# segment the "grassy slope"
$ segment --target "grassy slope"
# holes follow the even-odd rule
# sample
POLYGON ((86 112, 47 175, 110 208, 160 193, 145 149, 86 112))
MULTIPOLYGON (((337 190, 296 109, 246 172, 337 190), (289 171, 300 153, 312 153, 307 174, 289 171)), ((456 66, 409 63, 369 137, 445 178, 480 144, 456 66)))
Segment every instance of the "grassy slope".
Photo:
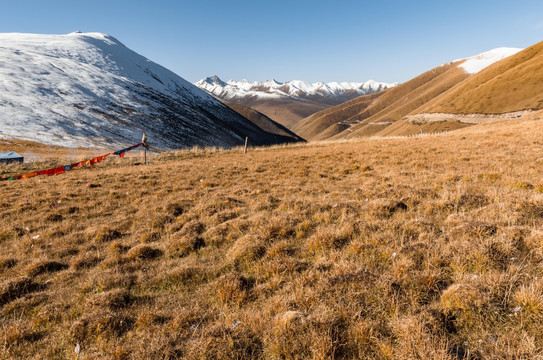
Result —
POLYGON ((325 109, 299 121, 292 129, 295 132, 304 138, 312 140, 328 129, 330 127, 337 127, 338 123, 343 122, 345 123, 362 120, 357 118, 358 115, 365 110, 380 96, 388 90, 373 94, 361 96, 352 100, 346 102, 342 104, 325 109))
POLYGON ((254 109, 241 104, 225 101, 221 101, 226 105, 265 131, 270 133, 275 134, 289 138, 293 141, 290 142, 305 141, 282 125, 274 121, 267 116, 254 109))
POLYGON ((378 136, 393 136, 402 135, 419 134, 421 130, 426 133, 449 131, 460 129, 472 125, 453 120, 449 120, 429 122, 420 123, 408 121, 402 118, 378 132, 378 136))
POLYGON ((468 76, 462 70, 457 67, 458 63, 442 65, 422 74, 415 78, 398 86, 370 96, 363 96, 315 114, 303 120, 293 128, 296 133, 308 140, 323 139, 322 133, 329 135, 333 132, 328 128, 338 123, 346 123, 355 124, 349 129, 338 132, 329 137, 333 139, 364 137, 378 133, 384 129, 391 123, 399 120, 431 99, 437 96, 463 80, 468 76))
POLYGON ((247 98, 242 101, 243 105, 250 107, 262 113, 271 119, 290 129, 300 120, 316 112, 320 111, 329 107, 330 105, 322 103, 310 101, 287 99, 253 99, 247 98))
POLYGON ((543 203, 541 165, 543 119, 540 114, 529 120, 512 120, 463 129, 445 136, 395 140, 381 140, 254 149, 245 156, 238 151, 194 151, 155 155, 150 166, 129 166, 129 159, 110 159, 93 168, 76 170, 57 176, 0 184, 0 358, 73 359, 75 345, 80 343, 82 359, 209 358, 439 358, 443 359, 535 357, 543 348, 540 326, 543 314, 542 247, 543 203))
POLYGON ((538 110, 543 108, 543 58, 543 41, 510 57, 492 65, 433 100, 421 108, 417 109, 417 113, 426 113, 430 112, 467 114, 468 113, 498 114, 528 109, 538 110))

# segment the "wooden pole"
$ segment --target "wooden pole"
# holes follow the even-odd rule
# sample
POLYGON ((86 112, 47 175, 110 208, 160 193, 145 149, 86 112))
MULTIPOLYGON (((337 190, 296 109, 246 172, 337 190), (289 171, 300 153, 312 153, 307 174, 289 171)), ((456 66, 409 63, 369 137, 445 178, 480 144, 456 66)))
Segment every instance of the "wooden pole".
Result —
POLYGON ((142 142, 143 148, 144 146, 144 164, 147 165, 147 152, 148 146, 147 139, 145 133, 143 133, 142 142))
POLYGON ((244 154, 248 153, 247 152, 248 137, 246 137, 245 140, 244 150, 244 154))

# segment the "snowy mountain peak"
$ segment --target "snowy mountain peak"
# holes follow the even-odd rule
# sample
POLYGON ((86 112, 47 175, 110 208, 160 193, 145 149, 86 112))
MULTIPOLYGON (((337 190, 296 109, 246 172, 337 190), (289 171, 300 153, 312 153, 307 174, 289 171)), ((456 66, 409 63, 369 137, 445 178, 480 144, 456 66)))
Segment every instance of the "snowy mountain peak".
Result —
POLYGON ((523 49, 517 48, 512 48, 502 47, 487 51, 482 53, 465 59, 459 59, 454 61, 459 61, 466 60, 458 66, 466 71, 465 72, 469 74, 473 74, 477 73, 496 62, 515 54, 523 49))
POLYGON ((283 85, 283 83, 276 81, 278 80, 273 79, 265 82, 264 83, 265 86, 273 87, 277 87, 283 85))
POLYGON ((397 84, 382 83, 371 80, 362 83, 348 82, 344 82, 340 83, 336 82, 326 83, 322 82, 310 83, 299 80, 294 80, 282 83, 274 79, 263 82, 251 82, 245 79, 239 81, 229 80, 226 83, 215 76, 214 81, 210 81, 206 78, 194 83, 199 87, 220 98, 226 100, 237 100, 248 97, 265 99, 274 98, 288 98, 301 99, 314 96, 318 96, 330 98, 336 98, 341 97, 346 94, 355 94, 351 97, 373 93, 397 85, 397 84))
POLYGON ((219 76, 214 75, 213 76, 204 78, 195 84, 196 85, 199 87, 202 87, 204 83, 205 84, 213 86, 225 86, 228 84, 224 82, 218 77, 219 76))

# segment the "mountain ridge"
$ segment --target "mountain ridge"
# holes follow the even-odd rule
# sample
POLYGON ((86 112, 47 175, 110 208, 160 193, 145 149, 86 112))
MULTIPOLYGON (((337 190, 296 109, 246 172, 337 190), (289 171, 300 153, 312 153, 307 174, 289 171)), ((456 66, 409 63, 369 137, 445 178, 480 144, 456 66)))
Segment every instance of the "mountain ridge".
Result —
MULTIPOLYGON (((292 129, 299 135, 310 141, 317 140, 351 138, 378 135, 402 135, 406 132, 412 133, 427 129, 424 127, 401 124, 407 121, 405 117, 414 113, 468 79, 472 77, 477 77, 493 64, 518 53, 522 49, 512 48, 498 48, 467 58, 455 60, 432 69, 402 84, 371 96, 365 95, 344 103, 319 112, 299 121, 292 129)), ((446 119, 442 121, 427 125, 429 131, 451 130, 468 125, 446 119)))
POLYGON ((251 82, 245 79, 238 81, 230 80, 226 82, 221 79, 216 75, 202 79, 194 84, 224 100, 233 100, 249 96, 262 97, 278 97, 306 98, 312 95, 318 95, 334 97, 339 97, 347 93, 355 92, 360 95, 364 95, 380 91, 393 86, 397 86, 397 83, 387 83, 370 80, 361 83, 353 82, 328 82, 330 83, 319 82, 311 83, 299 80, 295 80, 284 82, 280 82, 274 79, 268 80, 264 82, 251 82))
POLYGON ((332 106, 348 101, 361 95, 375 93, 397 85, 397 83, 387 83, 370 80, 362 83, 350 82, 333 82, 327 83, 321 82, 311 83, 298 80, 294 80, 282 83, 274 79, 263 82, 251 82, 245 79, 238 81, 230 80, 225 82, 216 75, 202 79, 194 84, 220 99, 233 103, 238 103, 255 109, 288 128, 292 128, 298 121, 314 113, 332 106))
POLYGON ((264 131, 208 94, 176 74, 129 49, 112 36, 100 33, 76 33, 64 35, 49 35, 16 33, 0 34, 0 138, 27 140, 70 147, 98 147, 130 144, 141 139, 141 133, 146 132, 151 143, 156 148, 184 148, 196 145, 229 147, 243 144, 246 135, 256 143, 264 145, 293 140, 264 131))

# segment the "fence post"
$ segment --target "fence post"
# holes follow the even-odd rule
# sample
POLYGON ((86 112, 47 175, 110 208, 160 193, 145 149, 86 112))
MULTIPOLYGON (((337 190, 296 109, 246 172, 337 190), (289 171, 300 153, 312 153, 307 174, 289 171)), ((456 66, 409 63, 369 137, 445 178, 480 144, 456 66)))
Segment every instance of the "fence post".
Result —
POLYGON ((145 134, 143 132, 142 141, 141 145, 142 144, 144 148, 144 164, 147 165, 147 153, 148 145, 147 138, 145 134))
POLYGON ((244 150, 244 154, 248 153, 247 152, 248 137, 246 137, 245 140, 244 150))

